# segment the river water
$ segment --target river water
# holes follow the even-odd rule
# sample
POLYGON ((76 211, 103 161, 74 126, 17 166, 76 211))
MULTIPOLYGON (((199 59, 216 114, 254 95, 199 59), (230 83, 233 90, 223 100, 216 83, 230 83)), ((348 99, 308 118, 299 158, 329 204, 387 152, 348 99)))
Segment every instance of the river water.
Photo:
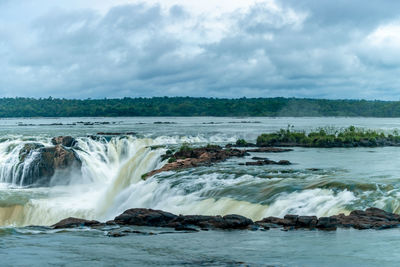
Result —
POLYGON ((296 148, 291 152, 273 154, 255 153, 244 159, 231 159, 211 166, 159 174, 145 181, 141 179, 142 174, 162 166, 161 156, 168 148, 177 148, 185 142, 195 146, 211 143, 221 145, 235 142, 239 137, 254 142, 259 134, 275 131, 293 124, 295 129, 309 131, 322 127, 334 130, 352 125, 389 133, 400 128, 400 120, 376 118, 224 118, 203 117, 199 118, 68 118, 0 119, 0 266, 33 265, 136 265, 186 265, 221 266, 262 265, 268 266, 375 265, 396 265, 399 259, 396 249, 400 244, 400 229, 380 231, 339 230, 335 232, 270 230, 265 232, 237 231, 230 232, 216 231, 189 233, 164 232, 159 229, 143 229, 156 235, 134 235, 118 238, 107 237, 106 231, 81 229, 55 231, 47 227, 69 216, 106 221, 130 208, 153 208, 180 214, 222 215, 236 213, 257 220, 267 216, 282 216, 289 214, 327 216, 370 207, 376 207, 400 214, 400 147, 372 148, 296 148), (27 143, 37 143, 47 146, 51 145, 51 138, 59 135, 73 135, 78 141, 76 152, 82 160, 82 168, 66 177, 58 176, 47 186, 21 186, 22 182, 16 178, 19 151, 27 143), (274 160, 288 160, 295 164, 288 166, 243 166, 238 163, 249 161, 252 156, 265 157, 274 160), (88 137, 99 132, 136 132, 131 136, 94 140, 88 137))

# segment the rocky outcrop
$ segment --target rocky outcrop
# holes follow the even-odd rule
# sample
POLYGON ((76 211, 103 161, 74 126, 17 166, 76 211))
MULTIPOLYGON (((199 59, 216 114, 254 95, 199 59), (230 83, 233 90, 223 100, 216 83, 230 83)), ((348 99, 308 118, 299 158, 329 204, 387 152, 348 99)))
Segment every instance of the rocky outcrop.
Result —
POLYGON ((195 167, 212 164, 213 163, 223 161, 231 157, 243 157, 246 155, 248 155, 246 151, 237 149, 224 149, 219 146, 209 146, 205 147, 195 148, 182 149, 171 156, 172 162, 168 163, 161 168, 148 173, 143 176, 143 180, 154 175, 161 172, 181 169, 195 167))
POLYGON ((107 223, 109 224, 113 222, 119 225, 149 226, 154 227, 169 227, 178 230, 194 230, 201 229, 205 230, 212 229, 247 229, 254 224, 253 221, 245 217, 238 215, 214 216, 190 215, 176 215, 165 211, 148 209, 142 209, 130 209, 115 218, 114 221, 107 223))
MULTIPOLYGON (((360 210, 356 210, 347 215, 341 214, 328 217, 324 217, 291 215, 285 215, 284 218, 268 217, 256 222, 239 215, 214 216, 194 215, 176 215, 165 211, 139 208, 127 210, 113 220, 106 223, 109 226, 117 227, 134 226, 142 226, 168 228, 172 228, 179 231, 221 230, 267 230, 271 228, 283 228, 283 230, 292 230, 299 229, 332 231, 338 228, 373 229, 386 229, 400 226, 400 215, 395 214, 376 208, 369 208, 364 211, 360 210)), ((101 227, 105 225, 96 221, 92 221, 74 218, 66 218, 51 227, 58 229, 63 228, 80 227, 84 226, 89 227, 101 227)), ((129 230, 111 232, 113 233, 108 236, 122 236, 128 233, 143 233, 131 229, 129 230)))
POLYGON ((348 215, 341 214, 328 217, 303 216, 293 215, 287 215, 283 218, 272 217, 268 217, 256 222, 258 224, 264 227, 282 227, 285 229, 310 229, 331 230, 335 230, 339 227, 344 228, 367 229, 383 229, 396 227, 400 226, 400 215, 395 214, 376 208, 369 208, 364 211, 358 210, 353 211, 348 215))
POLYGON ((287 149, 272 147, 258 147, 260 148, 249 149, 245 151, 248 152, 253 152, 270 153, 276 153, 289 152, 294 150, 292 149, 287 149))
POLYGON ((61 145, 57 145, 53 147, 46 147, 39 149, 39 155, 38 159, 36 163, 39 170, 39 177, 50 177, 54 175, 57 170, 65 170, 73 166, 80 169, 82 163, 73 150, 65 148, 61 145))
POLYGON ((274 160, 265 159, 261 159, 263 160, 259 160, 251 162, 239 163, 239 165, 254 166, 272 165, 291 165, 291 162, 287 160, 273 161, 274 160))
POLYGON ((99 222, 94 220, 88 220, 70 217, 65 219, 64 219, 57 223, 51 226, 52 227, 55 229, 67 228, 84 227, 90 227, 103 225, 99 222))
POLYGON ((52 139, 54 146, 45 147, 44 145, 36 143, 28 143, 23 146, 19 152, 19 161, 14 175, 17 177, 16 182, 25 186, 36 185, 46 186, 50 184, 52 177, 57 173, 63 174, 64 177, 68 177, 72 171, 80 171, 81 165, 81 161, 71 146, 73 146, 75 141, 72 137, 58 137, 52 139))

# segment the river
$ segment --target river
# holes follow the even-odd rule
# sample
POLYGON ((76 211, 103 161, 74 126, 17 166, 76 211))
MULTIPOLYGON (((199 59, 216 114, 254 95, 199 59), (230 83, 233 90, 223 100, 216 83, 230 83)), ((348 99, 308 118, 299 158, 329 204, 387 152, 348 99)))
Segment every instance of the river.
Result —
POLYGON ((87 229, 53 230, 46 227, 70 216, 107 222, 129 208, 153 208, 180 214, 222 215, 236 213, 256 220, 269 216, 282 217, 287 214, 327 216, 370 207, 376 207, 400 214, 400 147, 368 148, 296 148, 291 152, 271 154, 254 153, 246 158, 234 158, 210 166, 159 174, 143 182, 141 175, 162 166, 161 157, 167 149, 176 148, 185 143, 195 146, 209 144, 225 145, 241 138, 254 142, 258 134, 272 132, 293 124, 295 130, 311 131, 321 127, 338 129, 352 125, 389 133, 400 128, 400 120, 376 118, 234 118, 199 117, 189 118, 158 118, 62 118, 0 119, 0 265, 76 265, 200 265, 206 266, 231 265, 299 266, 344 265, 395 265, 399 259, 395 250, 400 244, 400 229, 380 231, 339 230, 335 232, 309 231, 302 230, 285 232, 280 230, 260 231, 215 231, 192 233, 163 232, 159 229, 145 229, 157 235, 134 235, 118 238, 108 237, 104 231, 87 229), (60 135, 71 135, 77 139, 76 152, 83 163, 81 168, 67 177, 58 175, 48 186, 22 186, 22 180, 17 178, 18 167, 19 152, 25 144, 34 142, 46 146, 51 146, 51 138, 60 135), (295 164, 288 166, 239 166, 253 156, 264 157, 274 160, 288 160, 295 164), (135 132, 133 136, 100 139, 89 138, 99 132, 135 132))

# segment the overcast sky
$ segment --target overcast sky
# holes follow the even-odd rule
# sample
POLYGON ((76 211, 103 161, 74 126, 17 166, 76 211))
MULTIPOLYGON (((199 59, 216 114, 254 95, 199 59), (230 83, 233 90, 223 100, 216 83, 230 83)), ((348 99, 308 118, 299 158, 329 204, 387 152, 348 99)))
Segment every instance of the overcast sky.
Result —
POLYGON ((264 0, 158 0, 143 1, 127 0, 0 0, 0 96, 54 97, 77 98, 99 98, 169 96, 243 97, 271 97, 278 96, 291 97, 336 98, 400 100, 400 1, 382 0, 276 0, 272 1, 264 0))

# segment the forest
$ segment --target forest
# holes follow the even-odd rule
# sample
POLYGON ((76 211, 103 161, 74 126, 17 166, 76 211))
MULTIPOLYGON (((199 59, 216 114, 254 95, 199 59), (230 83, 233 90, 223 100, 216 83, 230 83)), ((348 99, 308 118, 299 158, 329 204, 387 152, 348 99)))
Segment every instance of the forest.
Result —
POLYGON ((131 98, 105 99, 75 99, 41 98, 18 98, 0 98, 0 117, 100 117, 123 116, 257 116, 276 117, 281 116, 296 117, 307 116, 311 117, 322 116, 372 117, 400 117, 400 101, 335 100, 317 99, 287 98, 280 97, 272 98, 241 98, 233 99, 211 98, 176 97, 131 98))

